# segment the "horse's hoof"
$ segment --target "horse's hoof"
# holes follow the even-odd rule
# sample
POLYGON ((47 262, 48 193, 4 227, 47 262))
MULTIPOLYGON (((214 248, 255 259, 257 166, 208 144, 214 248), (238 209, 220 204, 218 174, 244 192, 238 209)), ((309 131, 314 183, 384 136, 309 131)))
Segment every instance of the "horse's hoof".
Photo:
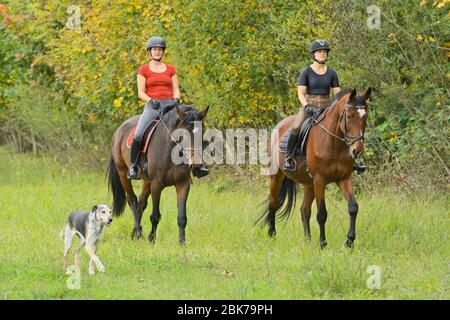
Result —
POLYGON ((345 246, 348 248, 353 249, 354 247, 354 242, 352 240, 348 239, 345 241, 345 246))
POLYGON ((276 230, 274 229, 269 229, 268 234, 270 238, 274 238, 276 235, 276 230))
POLYGON ((179 240, 179 245, 183 247, 184 245, 185 247, 185 240, 179 240))
POLYGON ((133 240, 138 240, 143 237, 142 233, 142 229, 138 229, 140 230, 133 230, 131 234, 132 241, 133 240))
POLYGON ((156 239, 156 235, 153 234, 149 234, 148 239, 150 244, 154 244, 156 239))
POLYGON ((322 242, 320 244, 320 248, 323 249, 327 246, 327 241, 322 242))

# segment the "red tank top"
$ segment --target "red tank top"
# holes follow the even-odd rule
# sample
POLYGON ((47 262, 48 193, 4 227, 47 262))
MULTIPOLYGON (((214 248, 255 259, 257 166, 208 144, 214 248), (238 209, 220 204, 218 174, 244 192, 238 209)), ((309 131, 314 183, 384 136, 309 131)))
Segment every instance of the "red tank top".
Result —
POLYGON ((173 99, 173 91, 172 78, 176 73, 176 68, 169 64, 165 64, 166 68, 165 72, 158 73, 151 71, 148 63, 139 68, 139 74, 146 78, 146 93, 150 98, 155 99, 173 99))

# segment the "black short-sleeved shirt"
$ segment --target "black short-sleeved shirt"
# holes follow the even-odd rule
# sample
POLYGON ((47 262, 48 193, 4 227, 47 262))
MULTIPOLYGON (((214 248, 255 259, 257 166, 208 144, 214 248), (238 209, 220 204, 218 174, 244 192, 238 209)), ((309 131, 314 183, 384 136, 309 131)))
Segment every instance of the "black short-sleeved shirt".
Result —
POLYGON ((339 80, 336 72, 328 67, 326 73, 322 75, 317 74, 310 65, 302 70, 298 82, 298 86, 307 86, 307 93, 312 94, 329 95, 331 88, 339 87, 339 80))

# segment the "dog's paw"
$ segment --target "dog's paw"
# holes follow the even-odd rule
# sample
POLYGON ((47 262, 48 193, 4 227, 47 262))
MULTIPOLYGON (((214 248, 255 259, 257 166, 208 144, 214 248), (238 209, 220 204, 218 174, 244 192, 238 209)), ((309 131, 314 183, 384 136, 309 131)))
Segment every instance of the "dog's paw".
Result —
POLYGON ((100 267, 99 270, 100 273, 105 273, 105 268, 104 267, 100 267))

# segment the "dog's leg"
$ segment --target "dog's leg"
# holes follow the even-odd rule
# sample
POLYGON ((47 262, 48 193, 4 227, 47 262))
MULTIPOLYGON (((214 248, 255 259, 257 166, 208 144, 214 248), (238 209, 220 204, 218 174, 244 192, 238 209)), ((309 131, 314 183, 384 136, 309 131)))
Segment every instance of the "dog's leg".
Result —
POLYGON ((74 257, 75 265, 79 267, 80 267, 80 263, 79 250, 84 246, 86 241, 84 237, 80 236, 78 246, 75 251, 75 259, 74 257))
POLYGON ((92 262, 96 265, 99 272, 103 273, 105 272, 105 268, 104 266, 96 254, 97 246, 98 242, 99 241, 88 238, 88 240, 86 244, 86 250, 90 257, 91 257, 91 261, 89 267, 90 267, 89 272, 89 274, 94 274, 95 272, 93 267, 92 262), (91 270, 91 266, 92 264, 92 268, 91 270))
MULTIPOLYGON (((105 267, 104 266, 98 257, 95 253, 95 246, 86 245, 86 251, 87 251, 91 258, 91 261, 93 261, 97 267, 98 271, 102 273, 106 272, 105 271, 105 267)), ((89 270, 89 274, 94 274, 95 272, 92 264, 92 271, 91 269, 89 270)), ((91 262, 90 264, 90 268, 91 268, 91 262)))
POLYGON ((71 229, 68 224, 65 224, 63 231, 64 241, 64 270, 68 269, 67 268, 67 261, 69 253, 73 243, 74 232, 71 229))
POLYGON ((89 267, 89 273, 90 275, 94 275, 95 273, 94 265, 94 261, 92 257, 90 258, 89 267))

